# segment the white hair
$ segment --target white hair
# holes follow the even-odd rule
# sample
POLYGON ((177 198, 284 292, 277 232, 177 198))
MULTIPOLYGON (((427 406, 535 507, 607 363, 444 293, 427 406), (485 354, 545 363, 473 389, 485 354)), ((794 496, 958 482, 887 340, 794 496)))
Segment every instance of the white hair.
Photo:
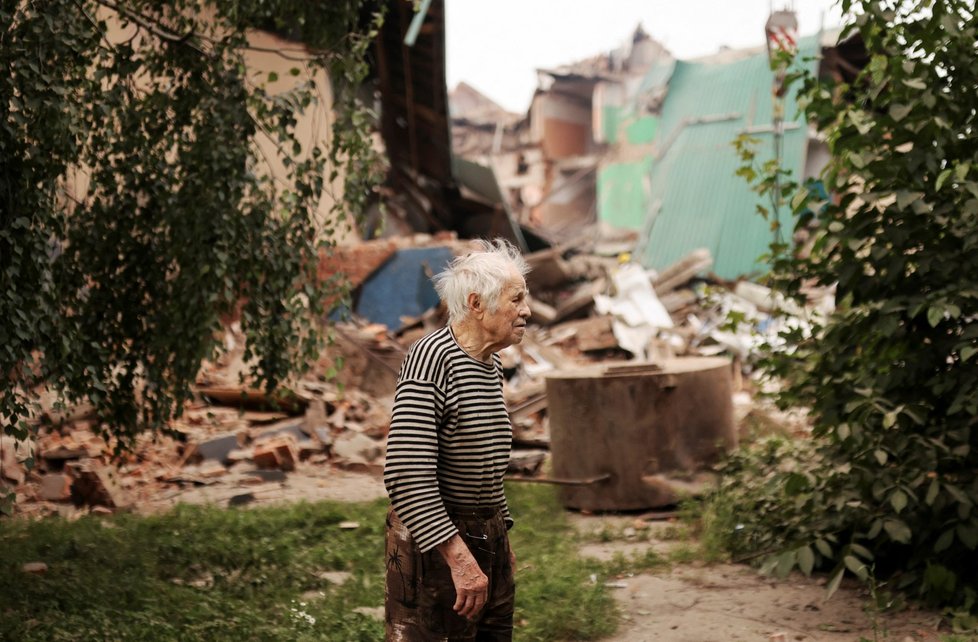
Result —
POLYGON ((504 284, 511 278, 514 270, 523 278, 531 269, 518 249, 504 239, 498 238, 492 241, 484 240, 475 241, 480 248, 465 255, 454 258, 445 269, 433 278, 436 291, 448 309, 449 323, 460 321, 467 315, 469 293, 475 293, 485 302, 489 313, 498 310, 500 297, 504 284))

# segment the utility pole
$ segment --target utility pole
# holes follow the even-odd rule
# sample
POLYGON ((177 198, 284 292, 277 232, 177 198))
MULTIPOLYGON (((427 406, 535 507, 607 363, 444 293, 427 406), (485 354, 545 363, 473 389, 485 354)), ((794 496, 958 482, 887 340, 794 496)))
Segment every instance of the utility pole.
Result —
POLYGON ((790 7, 771 12, 765 26, 766 45, 769 63, 773 74, 772 91, 772 114, 774 159, 776 163, 773 197, 773 220, 774 242, 781 245, 783 241, 780 218, 781 190, 781 169, 783 161, 784 119, 784 98, 786 91, 785 80, 788 68, 798 50, 798 23, 794 9, 790 7))

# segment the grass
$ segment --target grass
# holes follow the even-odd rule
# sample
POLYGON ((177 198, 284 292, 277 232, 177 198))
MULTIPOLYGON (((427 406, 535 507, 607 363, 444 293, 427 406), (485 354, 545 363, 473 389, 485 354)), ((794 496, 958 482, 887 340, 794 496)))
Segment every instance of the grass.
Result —
MULTIPOLYGON (((86 640, 151 641, 382 641, 384 624, 354 609, 383 605, 383 537, 385 501, 368 504, 320 503, 244 509, 181 506, 165 514, 148 517, 122 514, 108 518, 87 517, 71 522, 56 518, 35 521, 9 520, 0 522, 0 640, 82 641, 86 640), (335 586, 320 576, 325 571, 350 572, 349 581, 335 586), (49 571, 38 576, 21 572, 23 563, 45 561, 49 571), (360 522, 356 530, 340 529, 340 522, 350 520, 360 522)), ((519 521, 511 536, 518 555, 517 638, 525 641, 592 640, 612 634, 617 624, 615 604, 602 582, 633 562, 621 560, 604 565, 578 557, 574 534, 551 488, 513 484, 508 490, 513 511, 519 521)))

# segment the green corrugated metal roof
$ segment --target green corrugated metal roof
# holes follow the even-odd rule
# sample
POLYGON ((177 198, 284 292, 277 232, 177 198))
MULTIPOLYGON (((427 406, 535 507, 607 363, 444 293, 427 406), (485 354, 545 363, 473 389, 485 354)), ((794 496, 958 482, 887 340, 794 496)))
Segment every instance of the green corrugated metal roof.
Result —
MULTIPOLYGON (((772 116, 771 73, 765 52, 730 63, 677 62, 671 76, 658 127, 657 145, 662 156, 651 164, 647 211, 657 210, 642 263, 651 268, 662 269, 697 248, 706 247, 714 256, 714 270, 720 277, 731 278, 766 269, 756 259, 767 250, 771 239, 770 224, 759 216, 756 207, 761 201, 744 180, 734 174, 740 163, 731 142, 750 126, 770 125, 772 116), (694 122, 701 117, 708 122, 694 122)), ((784 166, 800 177, 807 149, 807 127, 802 123, 784 133, 784 166)), ((813 57, 818 50, 818 37, 807 37, 800 40, 800 60, 813 57)), ((762 142, 758 151, 761 162, 773 156, 771 133, 755 133, 762 142)), ((603 211, 600 216, 612 224, 636 228, 634 220, 619 221, 614 211, 603 211)), ((786 98, 785 120, 794 122, 797 111, 794 92, 786 98)), ((782 211, 782 223, 788 237, 793 226, 789 212, 782 211)), ((803 63, 813 71, 818 61, 811 60, 803 63)))

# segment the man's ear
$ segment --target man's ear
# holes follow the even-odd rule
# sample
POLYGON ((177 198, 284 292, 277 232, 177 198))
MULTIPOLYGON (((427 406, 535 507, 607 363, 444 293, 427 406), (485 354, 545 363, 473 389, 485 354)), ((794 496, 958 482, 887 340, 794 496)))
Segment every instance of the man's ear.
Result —
POLYGON ((467 303, 469 311, 475 318, 481 318, 481 316, 485 310, 480 296, 477 293, 473 292, 467 296, 467 303))

